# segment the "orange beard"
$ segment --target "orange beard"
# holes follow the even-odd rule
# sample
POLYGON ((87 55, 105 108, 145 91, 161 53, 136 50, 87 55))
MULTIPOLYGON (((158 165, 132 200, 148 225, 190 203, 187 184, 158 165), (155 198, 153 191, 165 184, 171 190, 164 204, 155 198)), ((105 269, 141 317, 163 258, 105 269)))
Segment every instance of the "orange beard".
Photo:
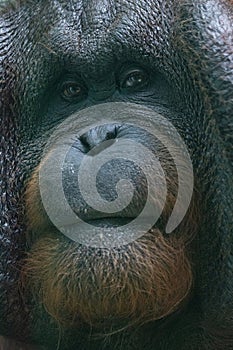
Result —
POLYGON ((61 325, 67 327, 75 327, 80 321, 96 327, 101 326, 106 322, 110 327, 113 322, 123 324, 127 321, 127 326, 159 319, 168 315, 178 308, 189 293, 192 283, 192 274, 190 265, 185 253, 184 247, 181 241, 172 242, 165 240, 158 230, 153 229, 147 237, 139 239, 135 242, 120 249, 104 250, 95 250, 56 238, 41 238, 33 247, 26 260, 22 273, 23 284, 44 306, 49 314, 61 325))

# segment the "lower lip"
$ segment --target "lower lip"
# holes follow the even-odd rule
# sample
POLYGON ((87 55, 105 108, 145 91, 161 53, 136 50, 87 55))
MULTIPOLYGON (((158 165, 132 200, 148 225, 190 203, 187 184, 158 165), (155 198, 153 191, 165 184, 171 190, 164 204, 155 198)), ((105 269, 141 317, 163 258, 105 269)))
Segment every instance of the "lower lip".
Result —
POLYGON ((106 228, 113 227, 118 227, 123 226, 131 222, 135 218, 131 218, 117 217, 113 218, 109 217, 110 218, 106 218, 87 220, 86 222, 91 225, 93 226, 106 228))

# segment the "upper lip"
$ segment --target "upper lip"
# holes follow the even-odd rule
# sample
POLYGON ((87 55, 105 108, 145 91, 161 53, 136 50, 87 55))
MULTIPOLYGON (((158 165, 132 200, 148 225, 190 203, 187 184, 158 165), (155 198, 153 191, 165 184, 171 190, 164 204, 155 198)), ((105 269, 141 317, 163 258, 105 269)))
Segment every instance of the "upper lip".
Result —
POLYGON ((86 221, 96 220, 107 219, 111 219, 124 218, 133 219, 137 216, 132 213, 128 212, 125 210, 121 212, 111 213, 106 213, 93 210, 95 209, 89 208, 79 208, 79 210, 75 210, 75 213, 81 218, 86 221))

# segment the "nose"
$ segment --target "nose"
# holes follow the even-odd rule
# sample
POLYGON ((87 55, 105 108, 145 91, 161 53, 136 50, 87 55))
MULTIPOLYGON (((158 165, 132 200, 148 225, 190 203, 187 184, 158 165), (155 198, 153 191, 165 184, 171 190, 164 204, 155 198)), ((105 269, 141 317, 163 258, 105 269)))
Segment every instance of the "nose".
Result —
POLYGON ((98 146, 105 141, 112 140, 112 142, 109 142, 109 145, 113 143, 116 140, 120 126, 119 124, 104 124, 93 128, 87 132, 85 133, 79 138, 84 147, 89 151, 95 147, 98 146))

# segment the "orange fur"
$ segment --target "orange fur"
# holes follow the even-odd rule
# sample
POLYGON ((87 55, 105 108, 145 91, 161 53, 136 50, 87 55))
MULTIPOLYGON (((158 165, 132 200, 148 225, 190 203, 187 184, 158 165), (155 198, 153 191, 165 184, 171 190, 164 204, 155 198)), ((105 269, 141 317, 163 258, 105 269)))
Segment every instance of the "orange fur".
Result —
MULTIPOLYGON (((25 196, 27 216, 28 233, 27 240, 31 248, 23 267, 21 278, 23 288, 29 290, 32 295, 42 303, 48 312, 57 322, 65 327, 75 327, 81 322, 97 327, 116 324, 129 326, 136 323, 142 323, 162 318, 175 311, 189 295, 193 280, 192 270, 187 251, 187 245, 189 241, 195 234, 197 223, 197 206, 192 204, 185 218, 176 233, 166 238, 158 228, 151 229, 147 234, 136 241, 120 248, 106 249, 99 249, 89 248, 70 241, 59 232, 52 224, 46 214, 41 203, 38 182, 38 168, 33 175, 28 185, 25 196)), ((177 184, 167 178, 169 192, 166 205, 162 215, 165 220, 169 215, 175 202, 176 189, 177 184)), ((171 178, 175 178, 174 174, 170 173, 171 178)))

